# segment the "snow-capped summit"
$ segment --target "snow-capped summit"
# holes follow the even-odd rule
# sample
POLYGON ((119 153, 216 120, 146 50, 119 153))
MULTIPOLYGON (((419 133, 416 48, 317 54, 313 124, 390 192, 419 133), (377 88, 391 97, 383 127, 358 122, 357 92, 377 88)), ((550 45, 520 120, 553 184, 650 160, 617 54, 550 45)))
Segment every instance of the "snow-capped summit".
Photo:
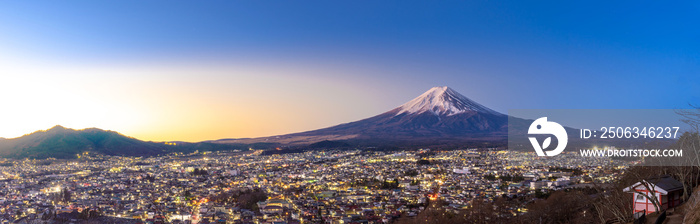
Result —
POLYGON ((435 138, 475 139, 485 137, 503 137, 507 130, 507 116, 490 109, 467 98, 449 87, 434 87, 412 100, 396 108, 376 116, 357 121, 317 130, 295 134, 297 136, 355 136, 352 138, 389 139, 412 139, 423 138, 431 142, 435 138))
POLYGON ((442 86, 440 87, 433 87, 421 95, 397 108, 399 111, 395 114, 398 115, 405 113, 412 114, 418 114, 426 112, 430 112, 439 116, 450 116, 467 112, 476 112, 500 115, 501 114, 471 100, 446 86, 442 86))

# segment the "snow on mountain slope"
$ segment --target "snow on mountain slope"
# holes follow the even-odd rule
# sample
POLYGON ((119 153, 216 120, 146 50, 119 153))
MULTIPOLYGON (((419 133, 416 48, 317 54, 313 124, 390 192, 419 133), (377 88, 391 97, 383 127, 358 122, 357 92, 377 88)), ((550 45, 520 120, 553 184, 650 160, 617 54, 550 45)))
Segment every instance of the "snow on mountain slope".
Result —
POLYGON ((501 114, 475 102, 462 95, 450 88, 445 86, 440 87, 434 87, 424 93, 416 98, 402 105, 398 109, 400 110, 395 114, 398 115, 405 113, 412 114, 418 114, 426 112, 430 112, 439 116, 449 116, 472 111, 497 115, 501 115, 501 114))

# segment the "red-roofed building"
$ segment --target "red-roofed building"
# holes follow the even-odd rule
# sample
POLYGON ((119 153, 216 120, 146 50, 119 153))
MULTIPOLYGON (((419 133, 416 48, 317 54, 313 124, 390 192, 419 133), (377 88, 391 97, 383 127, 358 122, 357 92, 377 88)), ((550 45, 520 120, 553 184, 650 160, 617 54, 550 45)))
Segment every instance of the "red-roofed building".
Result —
POLYGON ((659 203, 661 211, 678 206, 682 203, 683 184, 669 176, 663 176, 646 179, 636 183, 624 189, 623 191, 633 194, 632 201, 633 199, 633 213, 644 211, 648 214, 656 212, 656 208, 650 198, 656 198, 659 203))

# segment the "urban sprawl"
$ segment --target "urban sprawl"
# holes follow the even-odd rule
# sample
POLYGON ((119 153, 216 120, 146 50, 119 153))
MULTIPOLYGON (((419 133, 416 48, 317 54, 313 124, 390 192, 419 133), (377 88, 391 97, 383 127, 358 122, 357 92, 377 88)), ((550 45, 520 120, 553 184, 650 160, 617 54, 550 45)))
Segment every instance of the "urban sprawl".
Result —
MULTIPOLYGON (((567 188, 584 187, 593 183, 607 183, 618 177, 628 164, 606 158, 597 158, 580 161, 580 157, 563 155, 544 163, 531 159, 534 153, 480 149, 437 151, 425 149, 410 151, 319 151, 270 155, 269 151, 255 150, 228 152, 200 152, 153 157, 127 157, 81 154, 77 160, 3 160, 0 169, 0 222, 5 223, 50 223, 56 220, 76 223, 89 217, 98 217, 104 223, 390 223, 400 219, 410 219, 423 211, 430 202, 439 200, 447 212, 468 208, 475 200, 492 201, 499 197, 525 197, 567 188)), ((524 206, 514 206, 507 212, 516 215, 528 212, 524 206)))

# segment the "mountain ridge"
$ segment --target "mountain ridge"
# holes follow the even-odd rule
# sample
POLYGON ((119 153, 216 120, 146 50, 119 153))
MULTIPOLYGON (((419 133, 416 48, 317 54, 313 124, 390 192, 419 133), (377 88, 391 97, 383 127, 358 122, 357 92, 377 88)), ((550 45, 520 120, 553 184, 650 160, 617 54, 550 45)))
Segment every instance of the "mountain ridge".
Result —
POLYGON ((380 143, 395 144, 403 142, 411 144, 415 142, 433 142, 441 139, 448 142, 493 142, 504 143, 507 135, 507 116, 471 100, 446 86, 432 88, 415 98, 393 109, 372 117, 320 129, 290 134, 257 138, 215 140, 211 142, 226 144, 235 143, 275 142, 285 145, 300 145, 329 140, 335 141, 339 140, 355 142, 359 145, 368 145, 380 143))

